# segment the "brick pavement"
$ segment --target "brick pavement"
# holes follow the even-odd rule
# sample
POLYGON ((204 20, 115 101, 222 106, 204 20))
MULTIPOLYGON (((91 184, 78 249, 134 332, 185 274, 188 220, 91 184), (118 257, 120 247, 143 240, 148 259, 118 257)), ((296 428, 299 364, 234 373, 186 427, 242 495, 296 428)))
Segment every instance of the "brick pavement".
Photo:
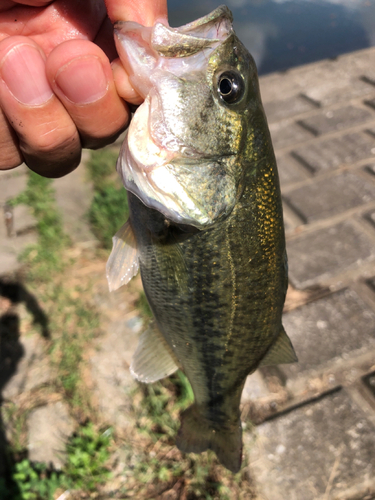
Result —
POLYGON ((260 371, 264 387, 247 414, 258 422, 255 444, 248 434, 245 440, 250 459, 250 471, 257 484, 260 498, 266 500, 327 500, 331 499, 362 500, 375 499, 375 107, 375 49, 373 48, 261 78, 261 90, 279 165, 284 206, 291 285, 301 291, 302 300, 284 314, 284 325, 295 347, 299 360, 299 364, 265 368, 260 371))

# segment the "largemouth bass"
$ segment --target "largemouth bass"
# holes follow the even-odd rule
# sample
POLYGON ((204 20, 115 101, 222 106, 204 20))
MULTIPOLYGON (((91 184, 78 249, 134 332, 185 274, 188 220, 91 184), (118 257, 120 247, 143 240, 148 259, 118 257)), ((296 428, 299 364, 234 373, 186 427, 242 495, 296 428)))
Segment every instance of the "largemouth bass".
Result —
POLYGON ((106 268, 110 289, 115 289, 129 281, 140 269, 144 290, 156 320, 141 337, 131 367, 132 374, 141 382, 153 382, 181 368, 191 383, 196 402, 181 414, 181 424, 176 443, 181 451, 198 453, 211 448, 225 467, 234 472, 240 470, 242 454, 242 435, 239 405, 245 378, 261 365, 295 362, 297 357, 282 326, 281 317, 287 286, 287 266, 281 201, 277 169, 269 132, 260 97, 256 67, 253 59, 233 31, 231 12, 224 5, 203 18, 179 28, 171 28, 159 23, 150 28, 129 22, 120 22, 115 25, 118 52, 134 87, 146 99, 133 116, 118 162, 118 168, 128 193, 130 219, 115 236, 113 249, 106 268))

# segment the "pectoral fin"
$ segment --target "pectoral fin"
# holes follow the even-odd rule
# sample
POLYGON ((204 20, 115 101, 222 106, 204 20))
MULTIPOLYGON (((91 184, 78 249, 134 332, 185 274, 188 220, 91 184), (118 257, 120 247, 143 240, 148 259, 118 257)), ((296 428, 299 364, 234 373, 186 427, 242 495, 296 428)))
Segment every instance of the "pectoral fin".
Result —
POLYGON ((152 322, 146 331, 141 334, 137 348, 134 354, 130 368, 132 376, 138 381, 146 383, 152 383, 157 381, 170 375, 176 371, 178 367, 171 351, 154 322, 152 322))
POLYGON ((297 357, 291 342, 285 331, 283 327, 282 327, 279 335, 273 345, 269 349, 264 357, 261 361, 259 365, 260 366, 274 365, 281 364, 293 363, 298 361, 297 357))
POLYGON ((137 246, 133 230, 129 220, 128 220, 114 236, 112 240, 113 242, 113 247, 106 266, 106 272, 110 292, 113 291, 128 283, 138 272, 139 267, 137 246))

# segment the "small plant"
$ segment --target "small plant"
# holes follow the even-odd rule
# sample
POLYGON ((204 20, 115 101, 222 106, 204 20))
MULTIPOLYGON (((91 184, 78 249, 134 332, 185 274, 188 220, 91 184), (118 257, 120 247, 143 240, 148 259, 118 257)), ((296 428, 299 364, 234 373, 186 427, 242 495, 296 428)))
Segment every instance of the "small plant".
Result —
POLYGON ((92 423, 88 423, 87 425, 80 427, 79 431, 70 439, 67 445, 67 461, 64 470, 67 485, 71 489, 77 489, 85 491, 95 491, 98 485, 104 484, 111 474, 105 465, 110 456, 109 448, 112 440, 112 430, 108 429, 103 432, 97 432, 92 423))
POLYGON ((112 433, 111 429, 98 433, 91 422, 78 429, 77 433, 68 441, 66 449, 66 463, 62 471, 56 471, 50 468, 44 463, 32 463, 26 458, 10 466, 8 482, 5 478, 0 478, 0 500, 53 500, 56 488, 82 491, 86 493, 96 491, 99 485, 104 484, 111 474, 105 465, 110 455, 109 449, 112 441, 112 433))
POLYGON ((49 470, 46 464, 42 463, 32 464, 28 459, 25 459, 13 465, 8 482, 4 479, 0 479, 0 498, 3 500, 53 500, 54 493, 61 483, 62 473, 58 471, 49 470))

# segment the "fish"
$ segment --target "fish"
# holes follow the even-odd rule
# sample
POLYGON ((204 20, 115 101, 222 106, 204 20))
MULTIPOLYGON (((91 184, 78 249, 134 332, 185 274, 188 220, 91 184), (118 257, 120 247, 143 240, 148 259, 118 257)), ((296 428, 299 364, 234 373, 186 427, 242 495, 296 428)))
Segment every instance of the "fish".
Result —
POLYGON ((133 22, 116 22, 115 36, 118 53, 133 86, 144 99, 132 118, 116 165, 128 194, 130 218, 113 238, 113 248, 107 263, 107 275, 110 291, 127 283, 140 271, 143 285, 154 319, 140 337, 130 368, 132 375, 141 382, 152 383, 181 369, 189 379, 194 395, 194 403, 182 413, 175 445, 183 452, 200 453, 209 449, 214 451, 222 465, 234 473, 240 471, 242 458, 242 427, 240 417, 240 400, 246 377, 260 366, 297 362, 297 356, 282 324, 282 312, 288 283, 287 266, 281 197, 276 162, 266 118, 262 105, 255 61, 233 31, 232 14, 226 6, 220 6, 208 15, 178 28, 172 28, 160 22, 149 28, 133 22))

